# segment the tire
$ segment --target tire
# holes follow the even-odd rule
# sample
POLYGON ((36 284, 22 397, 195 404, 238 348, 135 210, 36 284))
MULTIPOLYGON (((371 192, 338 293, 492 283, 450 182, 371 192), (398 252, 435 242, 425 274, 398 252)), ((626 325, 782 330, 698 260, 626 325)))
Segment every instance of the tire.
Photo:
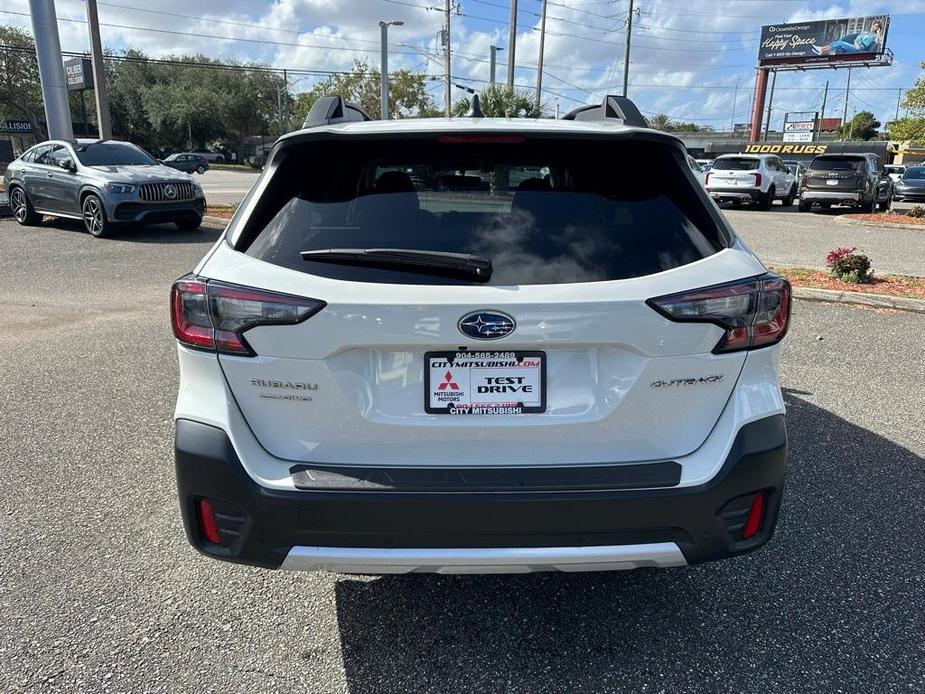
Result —
POLYGON ((794 184, 791 188, 788 194, 782 201, 782 205, 785 207, 791 207, 793 204, 797 194, 796 187, 794 184))
POLYGON ((798 212, 810 212, 812 205, 810 201, 804 200, 800 200, 798 204, 798 212))
POLYGON ((774 198, 775 190, 773 186, 771 186, 766 193, 760 195, 757 204, 758 209, 765 211, 770 210, 774 198))
POLYGON ((106 218, 105 209, 100 198, 96 195, 91 193, 85 196, 81 204, 81 211, 85 230, 91 235, 97 238, 101 238, 110 234, 112 230, 112 225, 106 218))
POLYGON ((861 211, 865 213, 875 213, 877 204, 876 199, 876 195, 872 194, 869 202, 864 202, 861 206, 861 211))
POLYGON ((226 161, 224 155, 220 155, 215 158, 215 163, 223 164, 226 161))
POLYGON ((15 219, 20 226, 36 226, 40 224, 42 217, 35 212, 23 188, 17 186, 11 188, 9 200, 11 210, 15 219))
POLYGON ((206 169, 203 165, 198 165, 195 172, 201 175, 205 173, 206 169))
POLYGON ((175 225, 179 230, 188 231, 192 231, 196 230, 201 226, 202 218, 198 216, 193 217, 183 218, 182 219, 175 221, 175 225))
POLYGON ((885 200, 884 200, 878 204, 879 211, 885 212, 889 211, 892 201, 892 196, 888 195, 885 200))

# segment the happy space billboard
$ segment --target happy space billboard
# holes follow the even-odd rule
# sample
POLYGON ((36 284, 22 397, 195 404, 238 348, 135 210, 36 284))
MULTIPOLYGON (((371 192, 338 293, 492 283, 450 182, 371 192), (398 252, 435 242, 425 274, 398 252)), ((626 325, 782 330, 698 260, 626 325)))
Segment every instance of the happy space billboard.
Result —
POLYGON ((872 60, 881 55, 885 49, 889 19, 887 15, 847 18, 769 25, 762 27, 758 58, 760 66, 798 65, 872 60))

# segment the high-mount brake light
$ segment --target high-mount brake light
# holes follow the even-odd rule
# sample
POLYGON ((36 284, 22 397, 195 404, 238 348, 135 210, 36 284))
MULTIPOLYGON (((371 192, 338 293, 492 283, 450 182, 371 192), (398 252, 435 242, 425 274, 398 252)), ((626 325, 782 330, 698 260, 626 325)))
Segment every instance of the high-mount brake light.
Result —
POLYGON ((200 279, 194 276, 185 276, 174 283, 171 294, 171 315, 174 334, 181 343, 194 348, 241 356, 256 356, 242 334, 252 328, 263 325, 287 325, 302 322, 323 308, 325 303, 318 300, 200 279))
POLYGON ((789 282, 783 277, 768 273, 761 276, 692 291, 655 298, 647 301, 650 306, 670 320, 678 322, 712 323, 724 329, 725 333, 712 351, 718 353, 760 348, 777 343, 785 336, 788 327, 791 307, 791 290, 789 282))
POLYGON ((441 135, 436 138, 438 142, 445 144, 519 144, 526 141, 526 137, 519 135, 441 135))

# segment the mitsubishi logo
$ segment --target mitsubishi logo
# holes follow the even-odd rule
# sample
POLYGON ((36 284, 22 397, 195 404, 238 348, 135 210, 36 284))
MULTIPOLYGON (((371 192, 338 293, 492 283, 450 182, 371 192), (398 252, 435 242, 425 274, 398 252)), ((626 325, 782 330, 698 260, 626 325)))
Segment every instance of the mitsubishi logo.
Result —
POLYGON ((459 390, 459 386, 453 380, 452 374, 450 371, 446 371, 444 378, 444 382, 441 382, 438 386, 438 391, 443 391, 448 388, 451 390, 459 390))

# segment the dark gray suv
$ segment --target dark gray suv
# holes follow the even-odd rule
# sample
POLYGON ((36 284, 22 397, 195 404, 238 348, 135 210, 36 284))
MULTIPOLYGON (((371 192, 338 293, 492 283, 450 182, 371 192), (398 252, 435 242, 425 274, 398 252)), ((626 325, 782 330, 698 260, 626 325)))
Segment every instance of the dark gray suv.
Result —
POLYGON ((95 237, 105 236, 118 225, 129 223, 147 224, 173 222, 179 229, 192 230, 199 227, 205 210, 205 198, 201 187, 191 176, 162 165, 141 149, 129 143, 110 140, 78 140, 74 141, 50 141, 34 146, 9 165, 6 176, 9 188, 10 206, 17 222, 23 225, 38 225, 42 215, 82 220, 87 231, 95 237))

